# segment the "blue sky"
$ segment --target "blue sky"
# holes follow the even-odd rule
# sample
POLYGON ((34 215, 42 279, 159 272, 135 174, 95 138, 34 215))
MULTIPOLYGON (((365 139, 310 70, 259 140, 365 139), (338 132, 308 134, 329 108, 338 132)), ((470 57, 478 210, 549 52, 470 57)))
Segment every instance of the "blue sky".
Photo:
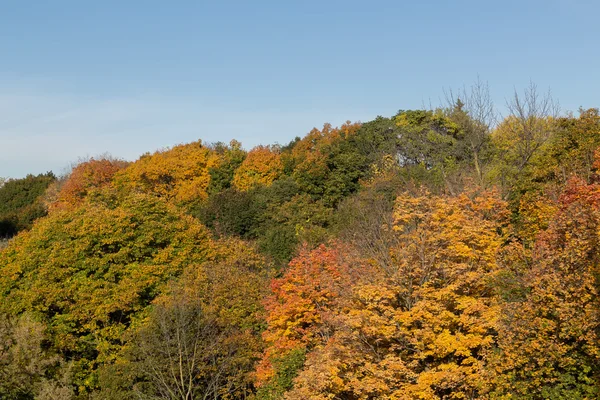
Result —
POLYGON ((532 79, 541 89, 551 88, 562 109, 575 111, 580 107, 598 107, 600 56, 598 51, 600 3, 591 0, 503 1, 280 1, 141 1, 1 0, 0 11, 0 176, 15 177, 52 170, 59 173, 75 159, 106 153, 132 160, 145 152, 199 139, 208 142, 238 139, 248 148, 260 143, 285 143, 328 121, 336 125, 346 120, 368 121, 378 115, 392 115, 398 110, 439 104, 444 90, 470 84, 478 78, 489 82, 495 102, 501 110, 515 88, 521 91, 532 79))

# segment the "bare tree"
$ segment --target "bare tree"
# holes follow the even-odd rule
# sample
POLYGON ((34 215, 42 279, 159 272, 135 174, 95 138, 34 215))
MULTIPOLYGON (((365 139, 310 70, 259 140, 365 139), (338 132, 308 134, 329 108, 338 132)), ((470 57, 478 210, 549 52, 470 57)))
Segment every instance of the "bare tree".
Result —
POLYGON ((168 399, 172 400, 219 399, 236 391, 237 382, 232 377, 236 371, 236 355, 241 344, 233 340, 229 328, 221 326, 216 320, 205 312, 200 301, 181 290, 166 304, 157 305, 153 311, 148 325, 140 330, 135 342, 137 350, 137 364, 146 380, 135 385, 135 393, 139 399, 168 399))
POLYGON ((519 95, 516 90, 512 98, 507 103, 507 107, 510 113, 509 118, 513 124, 508 124, 508 128, 512 131, 513 137, 516 139, 514 144, 517 157, 517 165, 519 172, 528 164, 532 157, 547 141, 552 135, 556 118, 559 116, 560 106, 553 99, 550 90, 544 94, 540 93, 536 85, 531 81, 529 85, 525 90, 523 95, 519 95))
POLYGON ((50 354, 44 347, 44 343, 47 339, 45 325, 35 320, 32 316, 24 314, 19 317, 9 317, 0 313, 0 398, 5 399, 38 398, 44 398, 43 394, 50 388, 60 389, 61 399, 69 400, 71 392, 67 382, 47 379, 48 371, 54 371, 58 376, 62 362, 59 356, 50 354))
POLYGON ((472 157, 478 180, 482 183, 483 177, 482 154, 484 147, 488 141, 490 132, 497 123, 497 115, 490 92, 488 83, 481 81, 478 76, 477 81, 468 89, 464 86, 462 90, 455 92, 451 90, 445 93, 447 107, 450 111, 451 116, 461 127, 464 132, 472 157))

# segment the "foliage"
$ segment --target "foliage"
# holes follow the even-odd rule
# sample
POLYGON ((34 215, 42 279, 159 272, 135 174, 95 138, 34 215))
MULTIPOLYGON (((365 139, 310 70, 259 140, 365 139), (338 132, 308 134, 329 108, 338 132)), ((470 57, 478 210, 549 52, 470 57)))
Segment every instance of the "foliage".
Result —
POLYGON ((520 398, 577 399, 597 398, 599 394, 597 384, 600 372, 600 362, 598 304, 598 240, 600 187, 596 184, 588 185, 580 180, 572 180, 560 199, 560 207, 548 228, 540 234, 531 262, 531 267, 522 275, 521 284, 528 294, 520 301, 503 304, 502 323, 499 330, 499 350, 494 365, 497 373, 492 381, 496 384, 495 393, 498 398, 516 397, 520 398))
POLYGON ((360 265, 352 263, 343 256, 349 250, 335 243, 332 247, 321 246, 311 251, 306 248, 293 260, 283 277, 273 280, 271 284, 272 295, 265 302, 267 313, 266 321, 269 325, 263 335, 268 346, 257 373, 259 385, 273 385, 273 380, 279 379, 277 364, 283 362, 293 352, 302 352, 315 346, 320 342, 322 337, 329 335, 331 331, 330 321, 331 313, 336 307, 337 302, 343 297, 343 292, 348 290, 353 282, 368 270, 360 265))
POLYGON ((592 399, 600 397, 599 246, 600 218, 600 118, 597 109, 581 109, 579 115, 559 115, 550 95, 540 96, 534 85, 508 101, 509 115, 497 123, 487 84, 478 82, 469 89, 447 95, 447 107, 434 110, 409 110, 363 123, 327 124, 284 146, 258 146, 247 153, 237 141, 204 145, 199 141, 147 154, 131 164, 110 158, 92 159, 75 166, 70 176, 57 180, 51 173, 0 182, 0 228, 0 287, 0 397, 10 399, 277 399, 592 399))
POLYGON ((207 201, 191 213, 197 216, 206 226, 214 230, 217 235, 222 236, 238 236, 246 239, 255 238, 265 207, 261 201, 257 197, 255 191, 239 191, 234 188, 229 188, 210 196, 207 201))
POLYGON ((432 111, 416 110, 414 111, 403 111, 396 116, 396 124, 398 128, 398 151, 396 156, 400 165, 410 170, 416 170, 423 169, 427 172, 428 180, 437 181, 438 185, 445 186, 452 191, 452 176, 459 171, 459 167, 462 163, 470 161, 467 143, 464 139, 464 133, 459 125, 444 115, 441 110, 432 111))
POLYGON ((208 194, 213 194, 218 193, 231 187, 235 173, 246 157, 246 153, 241 147, 242 144, 232 139, 228 147, 222 143, 218 143, 213 146, 215 151, 219 156, 219 161, 216 165, 209 168, 210 182, 208 189, 208 194))
POLYGON ((115 186, 126 192, 132 191, 153 194, 180 204, 187 204, 197 200, 206 198, 211 176, 209 170, 218 165, 219 161, 218 155, 199 141, 184 145, 179 145, 165 151, 158 151, 151 155, 147 154, 115 175, 114 182, 115 186))
POLYGON ((598 109, 580 109, 579 114, 579 118, 567 117, 559 118, 557 122, 558 126, 557 133, 551 142, 550 156, 555 160, 556 167, 555 176, 565 182, 572 176, 576 175, 587 180, 591 179, 595 168, 593 166, 595 159, 594 154, 600 145, 600 115, 598 109))
POLYGON ((107 158, 93 159, 83 162, 74 167, 66 181, 62 184, 54 202, 50 206, 51 209, 56 209, 72 207, 82 202, 89 193, 111 183, 113 176, 120 170, 128 165, 125 161, 107 158))
POLYGON ((46 327, 42 323, 35 321, 31 315, 24 314, 17 318, 12 318, 6 315, 0 315, 0 396, 5 400, 43 398, 45 393, 60 393, 62 399, 69 399, 72 394, 70 389, 62 385, 60 381, 53 381, 49 377, 53 371, 60 370, 62 359, 57 355, 52 353, 45 348, 47 337, 46 327))
POLYGON ((336 331, 326 337, 325 343, 307 357, 307 366, 296 379, 296 384, 287 399, 340 397, 359 398, 474 398, 483 392, 481 359, 494 343, 498 308, 488 282, 495 272, 495 255, 502 243, 501 231, 507 215, 504 204, 492 193, 473 192, 456 197, 442 198, 423 193, 416 197, 405 194, 398 197, 395 212, 395 229, 399 236, 397 245, 391 250, 396 264, 380 270, 378 281, 354 284, 350 295, 351 303, 335 313, 336 331))
POLYGON ((74 363, 74 382, 83 393, 95 387, 94 371, 99 364, 113 362, 123 343, 123 338, 130 325, 160 292, 166 281, 180 274, 186 265, 202 263, 214 256, 214 250, 206 230, 194 220, 160 199, 140 194, 133 194, 123 199, 117 206, 106 202, 108 195, 88 200, 81 205, 68 211, 58 211, 39 221, 31 231, 16 238, 0 255, 0 276, 1 310, 14 315, 29 311, 46 322, 52 338, 52 347, 74 363))
POLYGON ((36 219, 46 215, 46 209, 41 198, 48 187, 56 178, 52 172, 47 173, 35 176, 31 175, 21 179, 10 179, 5 181, 0 187, 0 237, 4 238, 12 236, 22 230, 29 229, 36 219))
POLYGON ((283 172, 283 166, 280 155, 276 148, 264 146, 257 146, 251 150, 234 174, 233 179, 233 184, 238 190, 245 191, 259 185, 268 186, 274 182, 283 172))

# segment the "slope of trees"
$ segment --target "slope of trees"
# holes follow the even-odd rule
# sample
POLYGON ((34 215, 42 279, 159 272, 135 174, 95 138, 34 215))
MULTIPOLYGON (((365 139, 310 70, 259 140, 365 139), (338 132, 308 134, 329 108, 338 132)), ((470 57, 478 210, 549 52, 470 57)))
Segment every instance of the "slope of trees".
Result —
POLYGON ((206 144, 199 141, 157 151, 130 163, 106 157, 84 161, 58 180, 52 173, 6 181, 0 188, 0 236, 10 238, 0 251, 0 395, 1 399, 289 399, 597 399, 600 395, 600 284, 600 115, 597 109, 581 109, 578 115, 559 114, 552 98, 532 85, 509 101, 508 115, 499 119, 485 83, 448 95, 448 105, 434 110, 406 110, 371 121, 316 128, 286 145, 258 146, 248 151, 238 142, 206 144))

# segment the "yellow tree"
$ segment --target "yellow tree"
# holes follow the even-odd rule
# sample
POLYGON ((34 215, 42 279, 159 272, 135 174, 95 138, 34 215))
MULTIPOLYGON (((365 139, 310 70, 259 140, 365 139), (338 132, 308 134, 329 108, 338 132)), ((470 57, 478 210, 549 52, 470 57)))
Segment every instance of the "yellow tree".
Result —
POLYGON ((202 145, 201 140, 188 144, 175 146, 169 150, 158 151, 151 155, 147 154, 115 175, 114 182, 115 186, 124 190, 153 194, 180 204, 184 204, 207 197, 207 191, 210 181, 209 169, 217 165, 219 161, 218 155, 210 149, 202 145))
POLYGON ((166 282, 180 275, 185 268, 192 268, 215 258, 217 251, 208 231, 194 219, 172 205, 154 196, 132 193, 116 203, 111 193, 101 193, 68 210, 59 210, 38 221, 32 230, 15 238, 0 254, 0 311, 12 315, 29 312, 48 324, 51 346, 73 363, 74 383, 83 394, 96 386, 96 370, 100 365, 113 363, 126 343, 127 334, 138 319, 142 318, 151 301, 164 289, 166 282))
POLYGON ((478 398, 485 390, 484 357, 494 344, 499 309, 491 283, 497 270, 496 255, 503 242, 502 230, 505 226, 507 216, 506 205, 492 192, 470 192, 454 197, 441 197, 424 192, 417 196, 403 194, 396 200, 395 227, 399 243, 390 249, 395 262, 383 270, 375 284, 357 284, 353 289, 352 306, 337 315, 337 331, 321 346, 307 356, 306 369, 298 376, 294 389, 286 395, 289 399, 312 398, 345 398, 368 399, 376 398, 411 399, 478 398))
POLYGON ((233 185, 240 190, 245 191, 259 185, 268 186, 283 173, 283 166, 279 152, 268 146, 257 146, 250 151, 247 156, 235 172, 233 178, 233 185))

